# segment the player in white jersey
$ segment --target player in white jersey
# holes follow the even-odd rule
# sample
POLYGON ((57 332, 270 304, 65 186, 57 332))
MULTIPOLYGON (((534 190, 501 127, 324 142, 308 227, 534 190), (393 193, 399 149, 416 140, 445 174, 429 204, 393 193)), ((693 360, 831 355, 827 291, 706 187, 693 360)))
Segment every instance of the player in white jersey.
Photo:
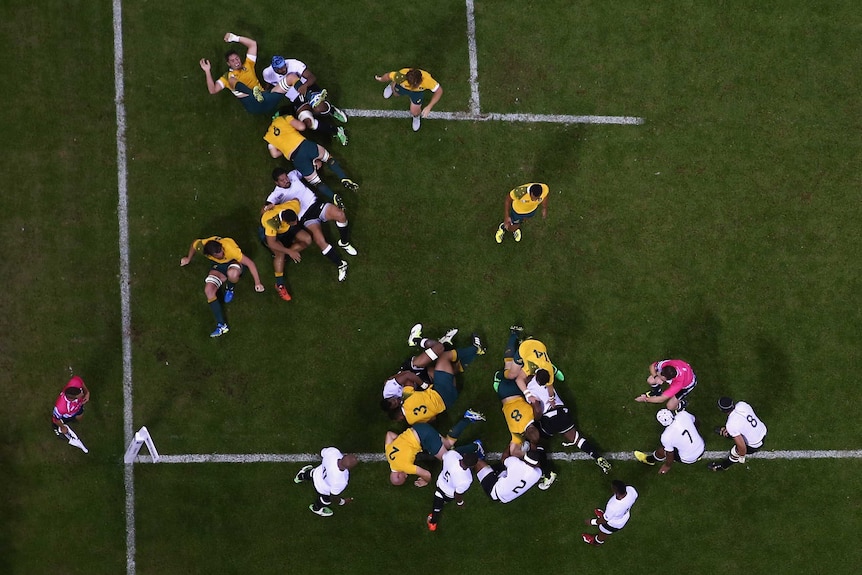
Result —
POLYGON ((342 498, 340 495, 347 486, 349 479, 349 472, 358 462, 358 458, 352 454, 344 454, 335 447, 328 447, 321 450, 322 463, 316 467, 309 465, 304 466, 296 475, 294 479, 296 484, 311 480, 318 495, 317 501, 308 507, 311 511, 323 517, 331 516, 333 512, 330 507, 334 500, 340 507, 351 502, 354 498, 342 498))
POLYGON ((472 469, 478 462, 480 457, 484 457, 484 449, 480 441, 478 443, 479 451, 462 455, 462 454, 454 450, 447 451, 442 460, 443 467, 437 479, 432 511, 428 516, 426 520, 429 530, 436 531, 443 508, 446 503, 454 500, 458 506, 464 506, 463 494, 469 489, 473 480, 472 469))
POLYGON ((661 436, 661 446, 650 454, 639 451, 634 452, 635 458, 642 463, 653 465, 657 462, 664 462, 658 473, 665 474, 670 470, 672 463, 678 458, 682 463, 691 464, 699 461, 705 451, 705 443, 698 431, 696 418, 687 411, 681 411, 676 414, 667 409, 661 409, 656 413, 656 418, 665 428, 661 436))
POLYGON ((347 218, 343 210, 333 204, 320 201, 314 193, 305 185, 301 174, 298 170, 288 171, 282 168, 275 168, 271 174, 276 185, 267 198, 265 209, 296 199, 300 204, 300 211, 297 215, 300 225, 307 229, 323 255, 339 268, 339 275, 343 267, 346 274, 347 262, 342 259, 339 253, 327 240, 322 231, 322 222, 335 221, 339 236, 338 246, 351 256, 356 256, 358 252, 350 242, 350 231, 347 218))
POLYGON ((543 474, 541 468, 545 463, 546 459, 544 451, 540 446, 526 453, 522 459, 513 456, 509 456, 501 462, 503 468, 498 470, 490 466, 483 460, 478 461, 475 468, 477 474, 477 478, 485 491, 492 500, 504 503, 508 503, 522 495, 538 482, 543 474))
POLYGON ((264 82, 272 86, 275 91, 282 91, 298 110, 304 104, 308 104, 316 114, 329 115, 343 123, 347 123, 347 117, 344 112, 327 101, 328 94, 326 90, 317 85, 316 77, 302 61, 275 55, 271 61, 271 65, 263 70, 262 75, 264 82))
POLYGON ((734 402, 730 397, 721 397, 718 402, 719 409, 728 415, 726 425, 715 430, 720 436, 733 438, 734 444, 726 458, 721 461, 711 462, 708 467, 713 471, 720 471, 728 469, 733 463, 744 463, 746 455, 757 451, 762 447, 767 431, 766 425, 758 417, 751 406, 743 401, 734 402))
POLYGON ((534 375, 526 383, 527 392, 540 402, 543 412, 539 425, 541 433, 548 437, 559 434, 563 436, 562 446, 567 447, 576 446, 594 459, 605 475, 611 470, 611 465, 593 445, 576 429, 572 415, 559 395, 555 392, 551 383, 550 372, 545 369, 538 369, 534 375))
POLYGON ((630 511, 638 497, 638 493, 635 488, 619 480, 613 480, 612 487, 614 495, 609 499, 604 510, 598 508, 593 511, 597 518, 586 520, 586 525, 598 526, 600 532, 594 536, 586 533, 582 533, 582 538, 585 543, 592 545, 600 545, 604 543, 609 535, 621 530, 626 524, 630 517, 630 511))

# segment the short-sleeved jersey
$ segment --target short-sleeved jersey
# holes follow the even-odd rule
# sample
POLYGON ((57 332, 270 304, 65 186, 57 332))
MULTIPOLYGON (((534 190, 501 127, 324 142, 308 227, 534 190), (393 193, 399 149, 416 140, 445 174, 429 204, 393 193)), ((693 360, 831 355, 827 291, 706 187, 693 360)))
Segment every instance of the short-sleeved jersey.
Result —
POLYGON ((322 461, 320 465, 313 469, 312 474, 315 490, 320 494, 325 495, 339 495, 347 486, 349 479, 349 469, 341 470, 338 466, 338 461, 344 457, 343 453, 338 449, 334 447, 328 447, 321 450, 322 461))
POLYGON ((531 406, 524 397, 519 395, 510 397, 503 400, 502 407, 503 415, 511 435, 511 441, 517 444, 521 444, 525 441, 523 435, 528 426, 534 421, 533 410, 531 406))
POLYGON ((297 148, 305 141, 305 137, 289 123, 295 118, 291 115, 277 116, 270 125, 264 137, 264 140, 279 150, 285 157, 289 159, 297 148))
POLYGON ((272 66, 269 66, 263 70, 262 75, 264 81, 271 85, 275 85, 286 76, 292 73, 298 75, 302 84, 307 83, 307 78, 303 78, 302 75, 307 68, 306 64, 299 60, 295 59, 285 59, 287 70, 285 74, 280 74, 274 70, 272 66))
POLYGON ((288 173, 288 178, 290 182, 289 187, 285 188, 276 185, 273 190, 266 199, 266 203, 275 205, 284 203, 290 200, 298 200, 300 203, 300 211, 297 216, 301 219, 310 206, 318 201, 317 196, 304 183, 301 173, 297 170, 293 170, 288 173))
POLYGON ((464 469, 461 467, 462 455, 455 450, 451 450, 446 452, 443 458, 443 466, 436 483, 438 490, 448 497, 454 498, 456 493, 461 494, 465 493, 471 485, 473 480, 473 475, 470 469, 464 469))
POLYGON ((224 264, 234 262, 240 262, 243 257, 241 250, 233 239, 229 238, 224 238, 217 236, 213 236, 208 238, 195 240, 194 244, 195 250, 201 253, 210 260, 218 264, 224 264), (222 246, 224 254, 224 258, 217 258, 211 255, 208 255, 203 252, 204 246, 211 241, 218 241, 222 246))
POLYGON ((81 410, 83 406, 82 402, 84 395, 83 393, 73 400, 66 399, 65 391, 72 387, 84 388, 84 381, 78 376, 73 376, 64 387, 56 401, 53 410, 53 416, 58 419, 62 419, 71 418, 81 410))
POLYGON ((663 368, 667 366, 675 368, 677 372, 677 376, 666 381, 669 387, 661 394, 665 397, 672 397, 682 390, 696 385, 696 377, 690 364, 682 360, 676 359, 668 359, 655 362, 653 365, 656 372, 660 373, 663 368))
POLYGON ((522 460, 514 456, 510 456, 504 460, 505 470, 498 474, 498 479, 491 491, 492 497, 503 503, 509 502, 522 495, 538 482, 541 477, 541 470, 526 463, 522 460))
POLYGON ((630 509, 634 504, 638 497, 638 492, 630 485, 626 487, 626 495, 621 499, 617 499, 616 495, 612 496, 607 503, 604 512, 604 516, 609 526, 619 530, 628 522, 630 515, 630 509))
POLYGON ((695 426, 695 417, 686 411, 680 411, 669 426, 667 426, 661 436, 662 447, 667 451, 677 450, 681 462, 690 464, 695 462, 702 456, 705 449, 705 442, 695 426))
POLYGON ((510 191, 509 195, 512 201, 512 209, 518 214, 527 214, 531 213, 537 209, 547 196, 549 192, 549 187, 545 184, 539 184, 542 188, 542 193, 539 199, 533 198, 529 192, 529 188, 535 183, 526 183, 510 191))
MULTIPOLYGON (((542 402, 543 406, 543 414, 554 408, 550 406, 550 395, 548 391, 548 386, 543 386, 537 382, 535 376, 532 376, 527 382, 526 388, 531 394, 542 402)), ((554 403, 554 407, 560 407, 565 404, 559 394, 555 394, 554 403)))
POLYGON ((400 471, 410 474, 416 474, 416 469, 415 460, 416 456, 422 449, 418 435, 412 428, 408 428, 398 436, 389 444, 385 446, 385 454, 391 470, 395 472, 400 471))
POLYGON ((553 366, 549 358, 545 344, 538 340, 534 339, 527 339, 521 343, 518 349, 518 357, 516 361, 528 376, 532 376, 540 369, 545 369, 553 376, 553 366))
MULTIPOLYGON (((237 70, 230 70, 218 79, 216 83, 221 85, 225 88, 230 89, 230 78, 236 78, 237 82, 244 83, 250 90, 261 85, 256 75, 255 68, 256 56, 247 55, 241 68, 237 70)), ((244 98, 250 95, 232 89, 232 93, 238 98, 244 98)))
POLYGON ((422 75, 422 80, 419 86, 416 88, 411 87, 406 78, 406 74, 410 71, 410 68, 404 68, 398 71, 393 71, 389 73, 391 79, 403 88, 410 91, 418 92, 428 90, 435 92, 439 89, 439 83, 427 72, 423 70, 419 70, 422 75))
POLYGON ((291 210, 298 214, 300 210, 300 202, 297 200, 291 200, 284 203, 276 205, 264 211, 261 217, 261 224, 267 237, 274 237, 287 232, 290 228, 290 224, 283 221, 280 217, 281 212, 285 210, 291 210))
POLYGON ((405 386, 403 390, 403 402, 401 408, 408 425, 413 425, 417 423, 426 423, 431 421, 438 415, 442 413, 446 410, 446 405, 441 395, 435 390, 431 389, 423 391, 416 391, 410 386, 405 386))
POLYGON ((728 416, 727 422, 725 426, 727 431, 730 436, 734 437, 742 435, 746 445, 753 447, 760 447, 767 433, 766 425, 758 417, 751 406, 743 401, 738 401, 728 416))

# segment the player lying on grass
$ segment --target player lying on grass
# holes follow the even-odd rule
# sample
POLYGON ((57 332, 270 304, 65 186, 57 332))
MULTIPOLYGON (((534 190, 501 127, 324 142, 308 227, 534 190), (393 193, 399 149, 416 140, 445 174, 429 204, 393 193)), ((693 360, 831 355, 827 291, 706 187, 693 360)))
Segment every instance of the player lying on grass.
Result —
POLYGON ((482 445, 478 441, 455 448, 455 443, 471 421, 464 417, 452 427, 444 439, 429 423, 419 423, 399 434, 388 431, 385 438, 385 456, 390 468, 390 482, 396 486, 404 484, 408 476, 415 475, 419 478, 413 482, 416 487, 423 487, 431 481, 431 472, 415 464, 417 454, 424 452, 442 461, 445 454, 449 449, 454 449, 463 454, 479 451, 482 445))

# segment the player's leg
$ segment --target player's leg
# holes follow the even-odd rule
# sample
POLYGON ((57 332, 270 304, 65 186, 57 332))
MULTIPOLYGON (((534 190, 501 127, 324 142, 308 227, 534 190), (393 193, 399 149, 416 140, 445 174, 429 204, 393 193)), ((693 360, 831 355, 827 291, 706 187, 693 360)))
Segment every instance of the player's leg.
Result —
POLYGON ((215 331, 211 333, 211 337, 219 337, 229 331, 225 318, 221 304, 218 299, 218 290, 226 279, 223 273, 216 270, 211 270, 205 279, 205 293, 208 305, 215 318, 217 325, 215 331))
POLYGON ((350 244, 350 232, 349 223, 345 212, 340 208, 332 204, 327 203, 324 208, 322 214, 324 221, 334 221, 339 235, 338 245, 349 255, 354 256, 358 254, 357 250, 350 244))
POLYGON ((229 303, 232 301, 234 294, 234 289, 241 276, 244 267, 240 264, 235 262, 228 266, 226 275, 227 279, 225 290, 224 299, 225 303, 229 303))
POLYGON ((591 456, 606 475, 610 471, 611 467, 610 463, 605 459, 595 445, 590 442, 583 436, 579 432, 574 426, 563 434, 564 438, 562 445, 565 447, 577 446, 582 451, 591 456))
MULTIPOLYGON (((317 159, 328 166, 340 179, 343 186, 347 189, 355 191, 359 189, 359 185, 347 176, 345 172, 338 162, 326 149, 319 145, 318 146, 318 154, 317 159)), ((339 205, 342 209, 344 208, 339 205)))
POLYGON ((290 301, 292 298, 287 289, 285 284, 284 269, 286 255, 281 252, 273 252, 274 256, 273 262, 275 279, 276 283, 275 288, 280 298, 286 301, 290 301))

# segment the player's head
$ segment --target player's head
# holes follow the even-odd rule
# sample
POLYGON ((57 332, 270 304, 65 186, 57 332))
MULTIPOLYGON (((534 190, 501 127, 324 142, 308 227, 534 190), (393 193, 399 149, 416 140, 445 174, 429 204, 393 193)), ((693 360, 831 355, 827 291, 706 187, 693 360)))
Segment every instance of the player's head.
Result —
POLYGON ((528 189, 529 193, 532 198, 537 199, 541 197, 542 193, 542 188, 541 184, 536 183, 531 185, 528 189))
POLYGON ((225 60, 231 70, 239 70, 242 66, 242 60, 239 55, 235 50, 231 50, 225 53, 225 60))
POLYGON ((479 457, 478 452, 472 452, 463 455, 460 464, 463 469, 469 469, 473 467, 478 463, 479 457))
POLYGON ((421 84, 422 80, 422 72, 418 69, 409 69, 405 77, 409 84, 413 88, 417 88, 421 84))
POLYGON ((674 420, 674 416, 672 412, 668 409, 660 409, 656 414, 656 419, 662 426, 666 427, 670 425, 674 420))
POLYGON ((355 454, 346 454, 339 460, 338 465, 341 470, 347 470, 351 469, 356 466, 359 461, 355 454))
POLYGON ((272 56, 271 64, 274 71, 278 74, 283 75, 287 73, 287 66, 285 58, 279 55, 272 56))
POLYGON ((670 380, 676 377, 678 373, 675 367, 670 366, 666 366, 661 369, 660 375, 666 379, 664 380, 670 380))
POLYGON ((222 244, 218 241, 214 240, 206 243, 203 249, 203 253, 208 256, 219 257, 223 256, 223 248, 222 244))
POLYGON ((279 217, 280 221, 290 224, 294 224, 298 221, 298 217, 296 212, 290 209, 286 209, 279 212, 279 217))
POLYGON ((401 403, 401 399, 397 397, 389 397, 381 400, 379 405, 384 412, 388 412, 391 410, 400 408, 401 403))
POLYGON ((392 471, 389 476, 391 484, 395 486, 399 486, 404 484, 408 475, 404 472, 400 471, 392 471))
POLYGON ((615 494, 623 496, 627 494, 627 485, 623 481, 619 480, 612 480, 612 487, 615 494))
POLYGON ((81 387, 72 386, 65 389, 64 394, 67 399, 73 400, 79 397, 83 392, 81 387))
POLYGON ((550 381, 550 373, 545 369, 538 369, 535 374, 536 381, 539 385, 546 386, 550 381))
MULTIPOLYGON (((272 170, 272 178, 274 182, 278 183, 280 178, 284 177, 286 178, 288 174, 287 170, 281 167, 278 167, 272 170)), ((286 186, 281 186, 284 187, 286 186)))
POLYGON ((721 411, 727 413, 733 410, 735 403, 733 399, 724 395, 723 397, 719 398, 718 402, 718 406, 721 411))

